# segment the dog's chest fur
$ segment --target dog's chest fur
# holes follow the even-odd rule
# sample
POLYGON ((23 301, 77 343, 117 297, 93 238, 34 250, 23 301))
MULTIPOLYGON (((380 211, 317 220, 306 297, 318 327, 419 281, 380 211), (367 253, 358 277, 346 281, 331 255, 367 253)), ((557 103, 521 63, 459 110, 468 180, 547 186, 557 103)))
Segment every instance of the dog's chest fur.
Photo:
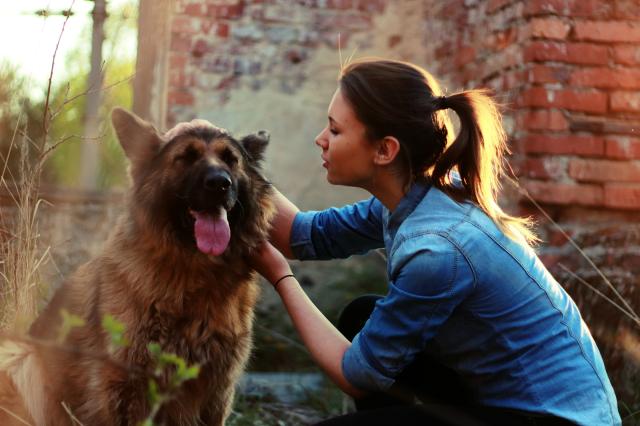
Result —
MULTIPOLYGON (((106 366, 99 360, 84 356, 80 362, 71 355, 61 355, 68 359, 58 364, 72 367, 67 380, 59 382, 59 394, 64 395, 68 404, 84 418, 95 421, 107 415, 113 420, 105 424, 118 424, 117 418, 141 420, 148 409, 145 403, 110 406, 94 396, 109 388, 115 401, 145 401, 149 377, 155 366, 147 346, 152 342, 158 343, 164 352, 173 353, 184 359, 186 363, 200 365, 199 377, 185 383, 172 401, 164 406, 158 417, 170 425, 177 418, 216 424, 212 417, 224 416, 233 395, 233 385, 241 373, 251 350, 253 311, 259 292, 258 284, 242 259, 228 259, 229 263, 217 262, 212 263, 198 256, 194 259, 190 256, 175 257, 170 253, 153 252, 130 238, 116 238, 123 233, 117 233, 107 245, 102 255, 81 267, 66 285, 58 291, 47 310, 34 325, 31 333, 38 337, 50 337, 59 324, 58 309, 62 307, 87 320, 85 325, 73 330, 66 339, 68 344, 93 353, 106 353, 111 340, 102 327, 102 318, 109 313, 125 325, 128 346, 116 350, 111 356, 119 363, 130 366, 139 373, 106 366), (86 390, 72 395, 67 390, 73 381, 72 388, 86 390)), ((172 370, 168 368, 164 375, 155 378, 161 387, 166 385, 172 370)))

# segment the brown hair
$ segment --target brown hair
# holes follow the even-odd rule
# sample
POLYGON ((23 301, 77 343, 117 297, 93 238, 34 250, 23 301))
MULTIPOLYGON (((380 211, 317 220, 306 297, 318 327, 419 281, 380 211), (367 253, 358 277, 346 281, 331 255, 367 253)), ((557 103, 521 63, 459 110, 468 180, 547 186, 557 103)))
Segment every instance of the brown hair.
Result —
POLYGON ((413 64, 390 60, 362 59, 349 64, 342 69, 339 81, 341 91, 366 129, 369 140, 378 140, 388 136, 394 136, 401 144, 399 159, 409 182, 420 176, 431 177, 432 184, 458 200, 469 200, 476 203, 511 239, 528 244, 537 240, 530 228, 529 220, 508 215, 498 206, 497 199, 500 188, 500 180, 505 171, 504 156, 509 153, 498 107, 486 90, 468 90, 443 97, 439 84, 427 71, 413 64), (457 137, 453 138, 453 128, 445 109, 452 109, 459 117, 460 127, 457 137), (451 173, 454 169, 459 173, 463 187, 451 183, 451 173))

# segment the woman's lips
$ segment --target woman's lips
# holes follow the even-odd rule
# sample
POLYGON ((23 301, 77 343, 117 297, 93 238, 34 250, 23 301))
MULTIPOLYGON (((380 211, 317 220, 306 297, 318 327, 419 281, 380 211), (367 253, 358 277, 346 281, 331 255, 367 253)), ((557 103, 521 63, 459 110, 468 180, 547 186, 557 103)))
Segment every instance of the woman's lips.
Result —
POLYGON ((325 169, 326 168, 328 167, 328 162, 325 158, 321 157, 322 161, 323 161, 322 165, 325 169))

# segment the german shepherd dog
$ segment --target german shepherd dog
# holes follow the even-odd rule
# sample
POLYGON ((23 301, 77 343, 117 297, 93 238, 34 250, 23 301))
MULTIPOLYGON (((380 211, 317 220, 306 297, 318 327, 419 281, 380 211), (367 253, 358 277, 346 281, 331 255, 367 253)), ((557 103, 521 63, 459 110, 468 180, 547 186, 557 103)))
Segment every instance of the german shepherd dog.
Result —
MULTIPOLYGON (((117 108, 112 113, 112 123, 130 164, 131 187, 125 210, 113 230, 102 253, 82 266, 58 291, 30 328, 30 339, 3 341, 0 353, 0 425, 24 424, 14 417, 25 415, 28 423, 39 425, 71 425, 73 416, 85 426, 108 425, 136 425, 149 415, 148 388, 154 361, 148 349, 149 342, 157 342, 163 351, 176 354, 190 364, 200 364, 198 377, 188 381, 156 412, 155 423, 170 425, 222 425, 230 412, 235 384, 245 365, 251 349, 253 310, 259 291, 256 274, 247 261, 247 255, 266 239, 274 210, 271 186, 261 174, 260 163, 269 138, 265 132, 249 135, 238 141, 226 131, 200 119, 180 124, 162 136, 151 125, 125 110, 117 108), (124 324, 128 346, 117 348, 107 358, 95 355, 107 354, 111 340, 100 323, 108 313, 124 324), (54 340, 61 324, 61 309, 84 319, 85 324, 72 329, 62 345, 45 345, 40 342, 54 340)), ((166 386, 170 372, 166 372, 157 385, 166 386)))

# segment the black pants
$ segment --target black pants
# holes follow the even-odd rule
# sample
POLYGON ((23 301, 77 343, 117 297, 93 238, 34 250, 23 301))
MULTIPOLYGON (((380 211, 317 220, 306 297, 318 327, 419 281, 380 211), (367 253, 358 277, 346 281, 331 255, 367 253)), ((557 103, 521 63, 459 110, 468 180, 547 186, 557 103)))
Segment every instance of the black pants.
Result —
MULTIPOLYGON (((421 355, 398 376, 393 386, 385 393, 373 393, 362 399, 355 400, 356 412, 320 422, 316 426, 377 425, 439 425, 455 426, 506 425, 511 426, 530 425, 540 425, 549 426, 574 424, 564 419, 505 409, 485 407, 475 404, 473 393, 458 374, 426 355, 421 355)), ((360 331, 371 314, 376 302, 381 296, 367 295, 356 299, 344 308, 338 322, 338 328, 350 341, 360 331)))

